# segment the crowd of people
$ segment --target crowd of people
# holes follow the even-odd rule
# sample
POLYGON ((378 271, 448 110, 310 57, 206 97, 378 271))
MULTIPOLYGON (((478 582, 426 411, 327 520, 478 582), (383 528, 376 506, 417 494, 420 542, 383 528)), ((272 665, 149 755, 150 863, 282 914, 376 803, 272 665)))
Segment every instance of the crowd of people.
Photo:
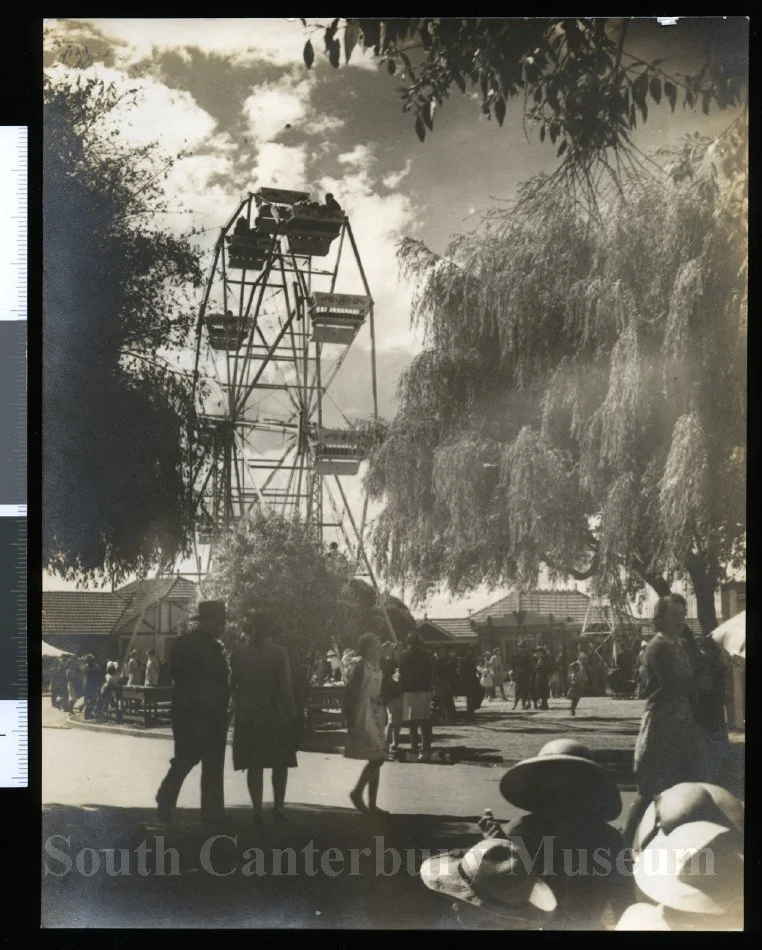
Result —
MULTIPOLYGON (((615 924, 617 930, 733 930, 743 926, 743 804, 724 787, 716 676, 709 646, 686 631, 684 603, 677 596, 660 599, 654 614, 655 635, 645 650, 646 707, 633 758, 639 795, 621 827, 622 800, 614 774, 599 764, 590 749, 571 738, 555 739, 505 772, 499 786, 504 799, 526 814, 503 825, 485 811, 473 847, 428 858, 419 870, 422 884, 449 900, 454 925, 472 929, 602 930, 615 924)), ((289 822, 285 807, 288 770, 297 766, 299 723, 287 653, 277 642, 278 626, 272 617, 258 614, 245 624, 246 642, 227 659, 221 640, 225 614, 222 602, 204 602, 192 630, 176 640, 172 652, 174 756, 156 797, 161 820, 169 823, 185 776, 200 761, 202 820, 211 824, 225 820, 223 771, 229 712, 233 713, 233 767, 246 772, 255 828, 263 828, 263 772, 271 769, 275 823, 289 822)), ((448 653, 435 657, 414 632, 403 646, 367 632, 331 666, 345 682, 346 757, 363 763, 348 798, 362 815, 385 814, 378 804, 381 771, 406 722, 421 762, 431 754, 433 700, 437 682, 453 667, 448 653)), ((584 672, 579 658, 567 668, 574 698, 584 672)), ((494 673, 501 665, 489 656, 480 664, 494 673)), ((544 659, 538 650, 534 669, 544 659)))
POLYGON ((64 656, 56 661, 50 673, 50 697, 52 707, 71 713, 81 704, 85 719, 103 719, 112 708, 118 714, 121 691, 124 686, 158 687, 167 683, 166 670, 153 649, 142 654, 137 650, 131 650, 123 666, 116 661, 99 662, 93 654, 87 654, 83 657, 64 656))
MULTIPOLYGON (((638 658, 645 707, 632 759, 638 794, 626 816, 614 774, 602 767, 588 748, 571 738, 556 739, 506 771, 499 785, 503 798, 526 814, 504 825, 485 812, 472 848, 428 859, 419 871, 424 885, 450 899, 454 924, 468 928, 595 930, 614 919, 618 930, 738 929, 743 914, 743 806, 726 787, 729 742, 724 713, 724 670, 719 650, 709 636, 695 635, 687 625, 685 599, 672 594, 659 600, 652 615, 655 633, 638 658), (609 856, 595 871, 575 869, 568 855, 609 856), (716 861, 714 874, 686 862, 691 849, 716 861)), ((174 755, 156 796, 160 821, 170 823, 185 776, 201 763, 201 821, 215 825, 224 820, 224 762, 231 712, 233 719, 233 768, 246 773, 254 826, 262 830, 264 770, 271 770, 274 822, 285 823, 288 770, 296 767, 302 720, 295 698, 287 652, 277 641, 280 631, 275 617, 257 613, 244 623, 245 642, 229 655, 223 646, 225 604, 202 601, 187 631, 173 641, 166 673, 174 686, 172 716, 174 755)), ((411 754, 420 762, 431 761, 435 710, 451 721, 458 692, 466 695, 471 713, 483 699, 506 698, 505 683, 514 687, 514 707, 546 709, 554 675, 561 673, 573 715, 585 690, 587 666, 583 649, 568 665, 525 642, 507 666, 499 651, 457 657, 452 649, 428 650, 417 630, 402 643, 363 633, 352 650, 330 650, 320 672, 344 687, 345 757, 363 763, 348 797, 354 809, 363 815, 384 814, 378 803, 381 768, 400 751, 402 726, 409 728, 411 754)), ((122 668, 112 660, 104 672, 93 656, 62 659, 52 677, 52 703, 68 710, 83 696, 86 718, 97 717, 125 685, 157 685, 163 677, 153 650, 143 659, 133 650, 122 668)))

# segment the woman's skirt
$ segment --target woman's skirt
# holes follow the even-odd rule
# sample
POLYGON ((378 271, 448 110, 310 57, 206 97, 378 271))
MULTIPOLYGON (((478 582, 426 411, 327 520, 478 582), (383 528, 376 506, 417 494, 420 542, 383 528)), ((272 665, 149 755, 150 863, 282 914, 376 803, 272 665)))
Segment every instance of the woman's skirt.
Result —
POLYGON ((251 768, 297 768, 296 747, 295 738, 288 723, 271 718, 266 722, 261 718, 250 714, 245 711, 237 711, 234 720, 233 755, 233 764, 236 771, 251 768))
POLYGON ((395 727, 399 726, 403 723, 402 713, 403 695, 398 695, 388 702, 386 707, 388 715, 388 720, 389 724, 395 727))
POLYGON ((403 692, 401 717, 403 722, 427 720, 432 717, 433 691, 420 691, 416 692, 403 692))
POLYGON ((349 723, 344 753, 344 757, 368 761, 374 761, 385 758, 387 751, 385 737, 386 715, 386 708, 382 703, 369 700, 358 706, 353 721, 349 723))
POLYGON ((647 708, 643 716, 634 751, 634 774, 640 793, 649 800, 663 791, 679 783, 705 781, 707 777, 706 753, 701 733, 688 699, 661 701, 647 708))

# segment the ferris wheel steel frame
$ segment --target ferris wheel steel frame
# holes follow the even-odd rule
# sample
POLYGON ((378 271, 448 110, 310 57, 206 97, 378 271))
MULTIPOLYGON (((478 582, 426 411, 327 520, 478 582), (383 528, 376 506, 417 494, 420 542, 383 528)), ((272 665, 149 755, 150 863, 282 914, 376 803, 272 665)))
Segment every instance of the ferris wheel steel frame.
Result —
MULTIPOLYGON (((256 507, 298 516, 315 529, 316 541, 324 543, 328 530, 337 530, 348 549, 356 542, 355 573, 365 573, 379 590, 364 544, 367 497, 359 526, 352 512, 340 476, 356 473, 363 456, 352 441, 351 431, 324 427, 329 389, 366 321, 370 338, 372 418, 378 419, 378 403, 374 304, 351 224, 344 213, 328 218, 303 208, 309 194, 261 188, 242 199, 218 236, 197 320, 193 375, 198 412, 188 436, 193 458, 194 512, 197 524, 193 554, 198 578, 208 575, 222 531, 256 507), (365 295, 336 293, 346 258, 353 259, 365 295), (279 449, 261 450, 254 437, 281 437, 279 449), (263 414, 262 406, 277 396, 282 402, 263 414), (323 229, 322 243, 306 226, 323 229), (328 257, 332 265, 316 265, 315 258, 328 257), (245 217, 248 233, 235 231, 245 217), (219 397, 213 409, 206 405, 215 395, 219 397), (335 228, 335 236, 328 239, 325 230, 335 228), (327 501, 332 520, 324 520, 327 501), (327 475, 332 475, 338 499, 334 493, 327 475)), ((333 402, 335 410, 349 423, 342 410, 333 402)))

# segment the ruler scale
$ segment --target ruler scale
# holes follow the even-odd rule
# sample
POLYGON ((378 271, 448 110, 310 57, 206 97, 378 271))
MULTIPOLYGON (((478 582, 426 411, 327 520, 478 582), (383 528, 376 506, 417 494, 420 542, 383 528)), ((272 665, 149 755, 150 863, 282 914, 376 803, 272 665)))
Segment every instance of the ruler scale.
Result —
POLYGON ((0 126, 0 299, 0 787, 27 787, 28 781, 27 582, 26 472, 27 468, 27 174, 28 136, 25 126, 0 126))

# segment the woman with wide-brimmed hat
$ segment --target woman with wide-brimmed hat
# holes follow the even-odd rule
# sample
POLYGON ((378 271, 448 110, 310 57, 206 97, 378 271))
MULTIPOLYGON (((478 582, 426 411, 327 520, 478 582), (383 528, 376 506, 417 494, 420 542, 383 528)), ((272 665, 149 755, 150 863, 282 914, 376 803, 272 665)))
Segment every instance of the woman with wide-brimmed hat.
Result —
POLYGON ((479 824, 486 837, 504 836, 511 839, 536 862, 539 875, 553 890, 560 906, 551 929, 603 930, 603 915, 610 904, 617 916, 630 904, 633 896, 629 870, 624 864, 622 835, 609 823, 617 818, 621 810, 621 797, 613 775, 597 763, 588 747, 570 739, 557 739, 546 744, 537 755, 518 763, 505 773, 500 784, 500 792, 507 801, 528 813, 502 827, 488 815, 479 824))
POLYGON ((246 770, 248 787, 254 811, 253 820, 257 827, 262 827, 263 769, 271 769, 274 806, 273 817, 276 822, 287 821, 284 809, 288 769, 297 767, 296 748, 298 731, 297 711, 293 694, 288 656, 285 648, 271 640, 280 630, 272 615, 261 613, 245 622, 244 629, 247 643, 231 655, 231 684, 234 709, 233 765, 235 770, 246 770))

